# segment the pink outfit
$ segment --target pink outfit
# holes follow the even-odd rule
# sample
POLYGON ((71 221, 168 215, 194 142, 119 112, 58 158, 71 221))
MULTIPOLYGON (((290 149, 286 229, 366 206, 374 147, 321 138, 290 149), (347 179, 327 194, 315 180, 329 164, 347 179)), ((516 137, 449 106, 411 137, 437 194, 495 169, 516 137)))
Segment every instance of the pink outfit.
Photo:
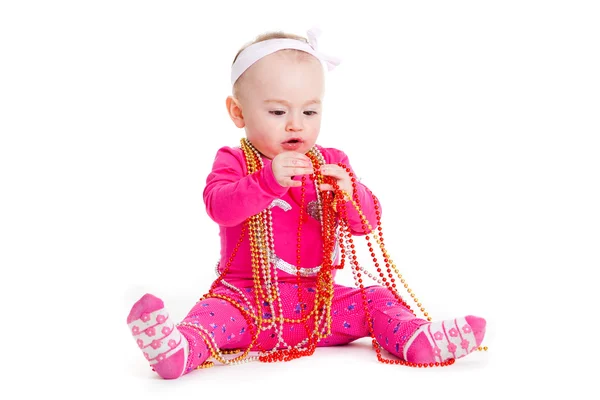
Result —
MULTIPOLYGON (((299 302, 295 262, 296 262, 297 229, 300 211, 301 188, 281 188, 272 172, 271 161, 263 157, 264 168, 248 176, 242 148, 224 147, 218 150, 203 196, 209 216, 220 225, 221 257, 218 272, 222 272, 238 242, 244 220, 271 206, 275 252, 274 257, 284 318, 300 319, 302 309, 310 312, 315 295, 315 278, 322 261, 321 225, 316 205, 317 195, 313 181, 306 177, 305 209, 301 240, 302 304, 299 302)), ((419 363, 447 359, 448 356, 460 357, 479 345, 483 337, 485 321, 476 317, 433 324, 417 317, 394 297, 388 289, 380 286, 370 286, 365 289, 376 339, 383 348, 399 358, 419 363)), ((168 316, 163 308, 162 301, 149 294, 135 304, 128 319, 132 334, 161 377, 173 378, 188 372, 212 356, 207 345, 194 327, 180 326, 173 332, 167 331, 172 326, 169 321, 152 321, 154 314, 168 316), (164 336, 171 340, 164 343, 152 342, 157 328, 165 329, 164 336), (148 326, 144 319, 150 316, 152 323, 164 325, 148 326), (178 350, 187 341, 186 351, 178 350), (182 340, 176 335, 177 331, 182 335, 182 340)), ((252 332, 242 314, 234 305, 220 298, 210 297, 195 304, 183 322, 201 327, 212 339, 219 349, 245 349, 251 343, 252 332)), ((365 315, 361 289, 335 285, 331 311, 331 334, 319 342, 319 346, 342 345, 370 335, 365 315)), ((271 318, 269 304, 263 304, 261 310, 256 310, 249 243, 247 233, 225 278, 212 292, 235 300, 243 309, 262 314, 263 318, 271 318)), ((377 227, 373 196, 361 182, 356 187, 362 211, 374 229, 377 227)), ((284 323, 283 338, 292 347, 307 337, 304 324, 284 323)), ((338 149, 318 147, 328 164, 342 163, 350 168, 348 157, 338 149)), ((270 350, 276 345, 278 339, 275 327, 260 334, 255 350, 270 350)), ((346 203, 349 223, 353 235, 364 235, 361 221, 351 202, 346 203)), ((335 265, 339 260, 339 254, 335 255, 335 265)))
MULTIPOLYGON (((264 167, 256 173, 248 176, 243 151, 239 148, 223 147, 218 151, 204 191, 204 200, 208 214, 220 227, 221 247, 220 271, 224 267, 239 238, 243 222, 249 217, 259 213, 271 205, 274 200, 281 199, 292 208, 286 211, 277 205, 272 208, 273 226, 275 242, 275 253, 289 264, 295 265, 296 259, 297 228, 300 214, 301 191, 299 187, 289 188, 280 186, 273 175, 270 159, 263 158, 264 167)), ((313 182, 307 177, 306 183, 305 206, 308 212, 302 228, 301 268, 315 268, 321 264, 322 258, 321 223, 314 215, 308 203, 317 201, 316 192, 313 182)), ((227 275, 227 281, 233 285, 252 286, 252 278, 249 240, 244 240, 227 275)), ((364 185, 358 183, 359 200, 364 214, 368 219, 372 227, 377 227, 372 196, 364 185)), ((351 168, 347 157, 341 150, 318 147, 327 163, 342 163, 351 168)), ((353 234, 359 235, 364 234, 360 217, 349 201, 346 207, 353 234)), ((296 275, 280 271, 279 281, 296 282, 296 275)), ((306 278, 314 280, 316 274, 306 278)), ((302 179, 296 176, 295 180, 302 179)))
MULTIPOLYGON (((316 270, 322 263, 321 224, 313 203, 318 199, 314 182, 307 178, 305 188, 305 219, 303 223, 301 247, 301 267, 307 271, 303 281, 303 305, 298 302, 297 276, 295 271, 297 230, 300 215, 301 187, 288 188, 280 186, 274 176, 269 159, 263 157, 264 168, 248 176, 243 151, 239 148, 223 147, 218 151, 204 191, 204 199, 208 215, 220 225, 221 252, 219 269, 221 273, 239 239, 243 222, 251 216, 259 213, 276 201, 272 208, 273 230, 278 278, 284 314, 288 318, 300 318, 300 307, 310 310, 314 298, 316 270)), ((397 355, 401 354, 403 345, 417 328, 427 322, 416 317, 395 299, 388 289, 373 285, 366 290, 377 339, 383 347, 397 355)), ((224 349, 245 348, 250 342, 251 336, 243 316, 234 306, 221 299, 209 298, 195 305, 184 321, 200 325, 209 331, 219 347, 224 349)), ((320 346, 345 344, 369 335, 360 289, 335 285, 332 309, 332 334, 319 342, 320 346)), ((249 241, 245 238, 225 278, 227 282, 242 290, 248 302, 235 291, 222 284, 214 291, 235 299, 246 308, 255 307, 249 241)), ((180 331, 191 341, 198 344, 191 347, 187 371, 209 357, 205 344, 198 340, 193 328, 179 327, 180 331)), ((357 192, 362 210, 373 228, 377 226, 373 197, 367 187, 358 182, 357 192)), ((292 347, 306 337, 304 325, 287 323, 284 327, 284 338, 292 347)), ((342 163, 351 168, 348 158, 341 150, 317 146, 328 164, 342 163)), ((353 235, 365 235, 360 217, 350 201, 345 205, 353 235)), ((278 342, 274 329, 260 333, 259 344, 263 349, 270 349, 278 342)), ((262 312, 264 318, 270 318, 269 308, 265 305, 262 312)))
MULTIPOLYGON (((404 344, 419 327, 427 322, 417 318, 408 310, 397 302, 388 289, 378 286, 365 288, 367 294, 369 310, 372 318, 377 340, 385 349, 396 355, 401 355, 404 349, 404 344)), ((241 312, 226 301, 218 298, 209 298, 197 303, 185 318, 184 322, 198 324, 207 329, 219 348, 224 349, 245 349, 250 344, 252 335, 241 312)), ((347 344, 357 339, 369 336, 369 329, 365 316, 362 297, 360 289, 335 285, 331 312, 332 318, 331 335, 321 340, 317 346, 321 347, 347 344)), ((300 318, 301 307, 308 311, 313 304, 315 292, 313 285, 303 285, 302 292, 303 305, 299 303, 297 285, 292 283, 279 283, 281 301, 285 318, 300 318)), ((207 348, 193 328, 182 326, 178 329, 194 345, 190 346, 190 355, 186 369, 187 373, 210 356, 207 348)), ((283 336, 288 345, 294 346, 307 336, 304 324, 284 323, 283 336)), ((261 332, 257 343, 265 350, 272 349, 278 340, 275 328, 261 332)), ((214 292, 236 299, 242 305, 246 304, 242 297, 224 286, 219 286, 214 292)), ((249 302, 254 306, 254 289, 247 287, 242 290, 249 302)), ((270 318, 268 305, 263 305, 261 312, 264 318, 270 318)), ((308 326, 312 332, 313 325, 308 326)))

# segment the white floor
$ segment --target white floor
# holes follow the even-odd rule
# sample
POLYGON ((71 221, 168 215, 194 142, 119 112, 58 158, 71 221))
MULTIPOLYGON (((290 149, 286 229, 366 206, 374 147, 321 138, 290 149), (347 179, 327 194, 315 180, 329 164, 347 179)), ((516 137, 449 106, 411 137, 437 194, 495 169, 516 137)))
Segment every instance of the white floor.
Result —
MULTIPOLYGON (((355 399, 414 398, 419 395, 426 399, 539 398, 551 397, 586 399, 597 399, 598 392, 594 385, 598 369, 591 360, 593 347, 585 347, 567 324, 578 322, 569 317, 556 319, 562 324, 547 324, 546 316, 537 319, 533 313, 516 313, 511 322, 507 316, 492 308, 488 314, 488 331, 485 342, 490 351, 474 353, 445 368, 422 369, 385 365, 378 362, 368 340, 363 339, 343 347, 319 348, 313 356, 286 363, 265 364, 256 362, 232 367, 219 365, 205 370, 197 370, 176 380, 162 380, 151 370, 131 337, 126 325, 127 306, 123 303, 117 313, 111 304, 97 315, 80 314, 75 318, 60 324, 61 309, 53 314, 57 325, 44 324, 56 330, 50 341, 31 335, 25 341, 25 353, 19 352, 20 346, 8 346, 6 355, 16 362, 2 364, 1 399, 30 398, 129 399, 307 399, 355 399), (539 334, 545 324, 550 327, 545 336, 539 334), (26 354, 25 360, 16 356, 26 354)), ((173 314, 183 314, 185 301, 173 301, 173 314)), ((176 298, 175 293, 167 293, 164 298, 176 298)), ((507 309, 512 309, 513 303, 506 303, 507 309)))
POLYGON ((484 353, 473 354, 450 367, 433 369, 415 369, 378 363, 367 339, 343 347, 318 349, 314 357, 276 364, 251 363, 240 366, 220 366, 194 372, 174 381, 163 381, 150 371, 132 342, 130 348, 136 351, 127 351, 124 367, 121 377, 122 387, 114 390, 115 395, 124 392, 127 397, 148 399, 177 398, 187 395, 194 398, 255 399, 275 398, 300 399, 309 396, 316 398, 354 399, 361 398, 404 398, 422 395, 427 398, 474 399, 483 397, 504 398, 509 396, 538 398, 543 394, 562 394, 571 396, 579 392, 583 387, 569 387, 568 380, 556 375, 562 365, 544 365, 531 354, 524 354, 518 357, 505 345, 492 339, 490 345, 494 349, 484 353))
MULTIPOLYGON (((561 334, 557 331, 549 332, 549 336, 540 338, 538 320, 527 313, 510 313, 516 303, 507 298, 501 307, 492 307, 493 302, 483 302, 489 306, 487 333, 484 344, 490 347, 488 351, 474 353, 445 368, 421 369, 386 365, 378 362, 368 339, 362 339, 346 346, 317 349, 315 355, 286 363, 266 364, 255 362, 237 366, 217 365, 209 369, 195 371, 177 380, 166 381, 151 372, 123 323, 120 347, 124 362, 113 371, 102 371, 109 376, 103 379, 108 385, 98 387, 101 399, 116 395, 143 399, 176 398, 188 398, 259 399, 272 398, 299 399, 308 397, 344 399, 389 397, 396 398, 419 395, 429 398, 470 399, 507 397, 511 396, 539 398, 543 395, 558 394, 573 398, 574 394, 589 392, 590 381, 584 381, 585 375, 592 375, 592 370, 583 368, 583 364, 570 363, 571 355, 558 351, 560 347, 551 347, 561 334), (119 382, 118 386, 109 382, 119 382)), ((175 307, 184 307, 183 300, 171 293, 175 307)), ((434 303, 432 307, 442 306, 434 303)))

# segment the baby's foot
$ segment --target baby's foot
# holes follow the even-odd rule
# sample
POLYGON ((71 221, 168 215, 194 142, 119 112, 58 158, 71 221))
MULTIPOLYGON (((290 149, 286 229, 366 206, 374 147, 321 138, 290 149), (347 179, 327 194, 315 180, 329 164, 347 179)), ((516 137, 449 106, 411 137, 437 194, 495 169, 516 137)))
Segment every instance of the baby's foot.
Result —
POLYGON ((409 362, 420 363, 443 362, 450 359, 457 359, 465 356, 477 349, 482 342, 484 337, 486 324, 485 319, 474 316, 468 316, 450 320, 438 321, 424 324, 413 334, 404 347, 404 359, 409 362))
POLYGON ((174 325, 165 308, 162 300, 150 294, 146 294, 134 304, 127 319, 128 326, 139 347, 152 367, 162 378, 173 379, 182 375, 187 362, 188 348, 188 343, 186 339, 174 325))

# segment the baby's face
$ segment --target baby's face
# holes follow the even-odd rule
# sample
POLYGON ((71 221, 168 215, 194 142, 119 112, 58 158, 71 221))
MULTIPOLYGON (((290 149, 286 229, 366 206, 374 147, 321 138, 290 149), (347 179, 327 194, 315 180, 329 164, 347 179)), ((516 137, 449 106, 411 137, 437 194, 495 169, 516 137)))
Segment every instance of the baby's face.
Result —
POLYGON ((300 59, 289 55, 274 53, 259 60, 247 70, 240 88, 240 99, 247 137, 257 150, 270 159, 283 152, 290 151, 305 153, 311 149, 316 141, 320 130, 322 103, 324 92, 324 72, 321 63, 315 58, 311 56, 300 59))

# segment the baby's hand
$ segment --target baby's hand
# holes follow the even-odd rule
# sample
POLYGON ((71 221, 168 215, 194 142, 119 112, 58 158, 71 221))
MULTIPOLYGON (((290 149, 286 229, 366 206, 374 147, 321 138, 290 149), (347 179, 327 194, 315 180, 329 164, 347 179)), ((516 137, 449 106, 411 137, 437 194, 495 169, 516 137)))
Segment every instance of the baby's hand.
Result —
POLYGON ((293 176, 309 174, 313 174, 314 172, 311 160, 304 154, 297 152, 283 152, 273 158, 271 166, 275 177, 278 183, 283 187, 298 187, 302 185, 301 181, 296 181, 292 179, 293 176))
MULTIPOLYGON (((320 167, 321 174, 325 176, 330 176, 337 180, 337 184, 340 190, 344 191, 352 200, 353 196, 353 187, 350 175, 345 169, 336 164, 326 164, 320 167)), ((329 190, 331 191, 335 189, 332 185, 323 183, 324 184, 320 184, 320 190, 329 190)))

